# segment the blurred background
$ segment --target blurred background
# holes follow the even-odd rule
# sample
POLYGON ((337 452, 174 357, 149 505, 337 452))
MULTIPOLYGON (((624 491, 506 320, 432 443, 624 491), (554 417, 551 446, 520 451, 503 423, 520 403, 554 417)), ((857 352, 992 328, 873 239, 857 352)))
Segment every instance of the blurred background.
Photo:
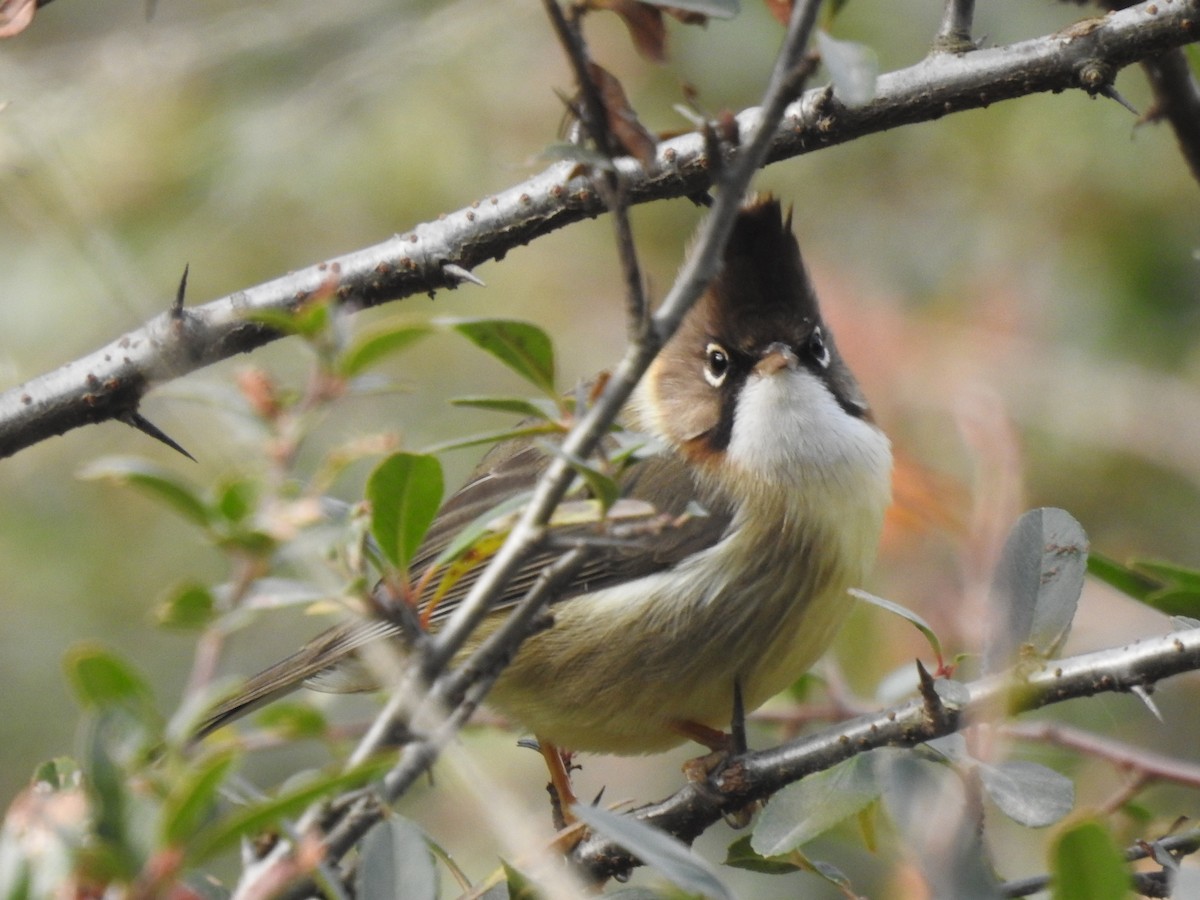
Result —
MULTIPOLYGON (((1115 558, 1154 557, 1200 567, 1200 220, 1197 190, 1165 125, 1143 124, 1116 103, 1078 93, 1035 96, 875 136, 772 166, 756 182, 795 205, 795 228, 838 339, 904 461, 898 486, 905 508, 893 518, 871 589, 921 612, 953 652, 978 648, 977 616, 990 561, 1017 513, 1034 505, 1064 506, 1083 523, 1095 549, 1115 558)), ((547 165, 540 153, 556 139, 570 76, 537 3, 512 0, 158 3, 151 19, 136 0, 93 4, 59 0, 40 10, 30 30, 0 46, 0 388, 9 388, 100 346, 164 310, 189 263, 189 302, 197 304, 385 238, 519 182, 547 165)), ((300 388, 312 359, 300 342, 288 340, 155 389, 143 412, 196 456, 194 464, 118 423, 77 430, 0 463, 0 802, 24 785, 39 760, 74 751, 76 710, 62 677, 62 656, 81 640, 113 647, 150 675, 164 710, 173 709, 191 666, 194 637, 157 628, 149 610, 182 580, 222 581, 226 562, 184 522, 136 490, 77 477, 87 463, 113 454, 145 456, 206 489, 220 480, 264 469, 261 438, 244 424, 234 377, 253 364, 300 388)), ((356 328, 401 318, 480 314, 530 319, 555 337, 563 389, 618 360, 625 335, 610 224, 604 217, 546 237, 476 272, 488 285, 411 299, 360 316, 356 328)), ((615 16, 589 17, 594 57, 621 78, 646 126, 663 131, 689 127, 674 108, 687 81, 705 110, 742 109, 757 102, 782 31, 758 1, 747 0, 739 17, 694 29, 670 24, 672 61, 660 67, 639 59, 615 16)), ((504 418, 447 406, 450 396, 525 390, 495 363, 454 336, 435 336, 388 366, 397 388, 341 404, 305 442, 297 474, 355 435, 393 430, 407 448, 504 425, 504 418)), ((461 822, 504 792, 546 831, 541 761, 503 733, 472 731, 431 786, 404 807, 480 877, 509 846, 461 822)), ((1103 697, 1056 712, 1167 753, 1196 753, 1194 677, 1161 690, 1164 726, 1131 697, 1103 697)), ((855 0, 834 23, 833 36, 870 45, 885 71, 915 63, 925 54, 942 12, 940 2, 855 0)), ((856 693, 876 697, 928 647, 898 618, 860 610, 838 644, 837 665, 856 693)), ((699 214, 686 199, 635 209, 633 218, 653 297, 666 293, 699 214)), ((1069 650, 1093 649, 1168 630, 1168 620, 1089 582, 1069 650)), ((662 797, 676 785, 686 750, 653 759, 585 761, 581 795, 608 784, 607 799, 662 797)), ((996 45, 1047 34, 1081 17, 1079 6, 1032 0, 980 6, 975 34, 996 45)), ((299 615, 270 617, 232 647, 224 671, 250 673, 323 626, 299 615)), ((318 746, 275 755, 252 768, 265 778, 323 754, 318 746)), ((1122 71, 1116 87, 1140 111, 1152 106, 1140 69, 1122 71)), ((1080 803, 1099 802, 1115 785, 1113 771, 1095 764, 1095 781, 1080 781, 1080 803)), ((372 464, 362 461, 336 481, 334 494, 355 502, 372 464)), ((445 456, 451 485, 476 461, 472 450, 445 456)), ((1195 795, 1175 790, 1164 804, 1179 814, 1200 814, 1195 795)), ((1009 875, 1039 870, 1015 837, 1009 875)), ((789 895, 786 882, 757 878, 754 896, 789 895)), ((847 869, 868 865, 851 850, 829 850, 847 869)), ((704 839, 718 856, 728 832, 704 839)), ((759 747, 778 738, 755 731, 759 747)))

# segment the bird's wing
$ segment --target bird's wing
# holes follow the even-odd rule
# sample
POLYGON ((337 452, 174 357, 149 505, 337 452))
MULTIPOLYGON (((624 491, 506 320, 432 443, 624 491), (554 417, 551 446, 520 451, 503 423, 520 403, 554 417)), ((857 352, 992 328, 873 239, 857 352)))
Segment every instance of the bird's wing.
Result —
MULTIPOLYGON (((713 497, 702 496, 686 466, 676 454, 664 451, 638 460, 623 471, 618 481, 622 501, 636 501, 645 527, 631 526, 624 537, 615 536, 603 520, 550 525, 548 545, 531 553, 493 601, 492 608, 502 609, 519 603, 544 569, 558 558, 564 545, 583 541, 590 551, 583 565, 550 602, 559 603, 583 592, 591 592, 670 568, 688 556, 715 544, 727 530, 731 518, 728 509, 713 497)), ((414 559, 414 584, 464 527, 494 509, 508 497, 530 492, 548 464, 548 456, 534 444, 517 447, 502 446, 498 458, 485 458, 476 475, 448 500, 414 559)), ((452 614, 484 571, 482 564, 461 573, 439 599, 428 620, 433 628, 452 614)))
MULTIPOLYGON (((554 603, 667 569, 721 540, 732 518, 728 507, 713 496, 703 496, 682 460, 673 453, 663 452, 640 459, 628 466, 619 479, 622 498, 647 503, 659 516, 657 527, 645 528, 629 539, 612 539, 600 521, 551 527, 553 542, 529 555, 492 604, 497 610, 513 606, 526 594, 544 568, 557 559, 564 541, 588 541, 590 552, 584 564, 550 602, 554 603)), ((381 619, 361 619, 330 628, 290 656, 251 678, 237 695, 216 709, 196 733, 198 738, 304 684, 315 689, 340 692, 374 688, 369 671, 354 661, 356 650, 377 640, 402 637, 400 625, 381 619)), ((465 527, 490 514, 511 497, 529 493, 549 463, 546 453, 530 441, 509 441, 487 454, 469 481, 446 501, 415 555, 410 580, 416 585, 465 527)), ((483 571, 482 565, 467 569, 440 596, 428 619, 433 631, 457 608, 483 571)), ((441 576, 434 574, 423 596, 427 599, 436 589, 441 576)))

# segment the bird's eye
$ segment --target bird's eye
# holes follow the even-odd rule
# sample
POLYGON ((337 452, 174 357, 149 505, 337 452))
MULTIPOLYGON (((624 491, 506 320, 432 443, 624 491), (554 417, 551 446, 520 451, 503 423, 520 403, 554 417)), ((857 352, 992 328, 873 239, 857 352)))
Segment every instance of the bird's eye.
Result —
POLYGON ((720 387, 726 377, 730 364, 729 357, 723 347, 715 343, 709 343, 706 348, 706 357, 704 373, 706 380, 714 387, 720 387))
POLYGON ((824 339, 820 326, 814 328, 808 340, 808 350, 814 360, 823 368, 827 368, 831 361, 831 355, 828 347, 824 339))

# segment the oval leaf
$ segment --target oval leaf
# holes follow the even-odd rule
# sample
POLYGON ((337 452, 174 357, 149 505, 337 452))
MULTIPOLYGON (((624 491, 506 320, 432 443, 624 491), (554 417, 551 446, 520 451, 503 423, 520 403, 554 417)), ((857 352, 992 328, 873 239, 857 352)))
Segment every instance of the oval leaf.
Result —
POLYGON ((381 822, 369 831, 362 845, 356 883, 356 896, 362 900, 435 900, 439 895, 437 873, 429 848, 420 829, 411 822, 399 817, 391 817, 381 822))
POLYGON ((156 621, 163 627, 187 630, 194 630, 206 627, 215 617, 215 599, 206 586, 196 583, 187 583, 173 589, 155 610, 156 621))
POLYGON ((776 793, 763 810, 751 840, 751 847, 764 857, 780 856, 797 849, 861 810, 880 796, 880 789, 875 775, 872 753, 858 755, 824 771, 814 773, 776 793))
POLYGON ((211 512, 208 506, 188 484, 169 470, 142 459, 131 457, 107 457, 95 461, 80 470, 79 477, 91 480, 106 479, 135 486, 163 502, 178 513, 195 523, 203 526, 208 525, 211 519, 211 512))
POLYGON ((405 569, 433 520, 440 505, 443 491, 442 468, 435 457, 421 454, 397 453, 381 462, 368 479, 366 494, 372 505, 372 532, 387 560, 401 570, 405 569))
POLYGON ((733 895, 720 879, 713 867, 679 840, 628 816, 619 815, 600 808, 578 804, 572 807, 572 812, 591 829, 605 836, 635 855, 683 890, 714 900, 733 900, 733 895))
POLYGON ((1077 521, 1062 509, 1044 508, 1030 511, 1020 518, 1008 537, 995 573, 990 594, 992 622, 985 655, 985 672, 996 672, 1016 662, 1022 646, 1031 646, 1039 655, 1050 656, 1060 647, 1068 634, 1086 573, 1088 548, 1086 535, 1077 521))
POLYGON ((148 684, 135 669, 123 660, 103 648, 91 645, 77 646, 69 651, 65 660, 67 675, 76 697, 82 706, 103 709, 118 707, 127 708, 149 707, 153 696, 148 684))
POLYGON ((1028 827, 1043 827, 1059 821, 1070 812, 1074 804, 1074 785, 1068 778, 1042 765, 1023 761, 1009 761, 996 766, 981 764, 978 769, 983 785, 994 802, 1009 818, 1028 827))
POLYGON ((161 829, 164 842, 169 846, 186 846, 190 838, 202 825, 215 808, 219 791, 236 761, 236 755, 227 751, 215 755, 190 767, 183 778, 175 783, 163 804, 161 815, 161 829))
POLYGON ((1129 870, 1121 852, 1106 827, 1095 821, 1086 821, 1075 825, 1061 834, 1051 851, 1051 864, 1054 900, 1125 900, 1130 894, 1129 870))
POLYGON ((553 397, 557 396, 554 384, 554 358, 552 342, 543 330, 529 323, 515 320, 481 319, 477 320, 463 320, 452 323, 454 329, 544 392, 553 397))
POLYGON ((339 367, 342 374, 348 377, 354 377, 391 355, 409 347, 433 332, 433 328, 427 324, 392 324, 364 333, 351 342, 339 360, 339 367))

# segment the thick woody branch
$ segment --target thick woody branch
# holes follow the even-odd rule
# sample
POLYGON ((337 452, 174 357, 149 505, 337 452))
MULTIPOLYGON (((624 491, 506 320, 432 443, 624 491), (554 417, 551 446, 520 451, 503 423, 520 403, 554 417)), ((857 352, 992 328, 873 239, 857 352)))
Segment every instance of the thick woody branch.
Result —
MULTIPOLYGON (((129 416, 152 386, 275 340, 279 333, 246 319, 255 310, 292 310, 316 298, 329 297, 351 308, 361 308, 460 284, 471 270, 547 233, 605 211, 601 195, 573 162, 562 162, 516 186, 391 239, 179 313, 167 312, 92 354, 0 394, 0 458, 47 438, 90 423, 129 416)), ((792 104, 772 131, 768 162, 784 159, 870 134, 1033 93, 1082 88, 1093 94, 1106 90, 1119 69, 1200 39, 1200 0, 1148 1, 1037 39, 961 55, 938 53, 912 67, 879 77, 875 99, 862 106, 847 108, 827 89, 810 90, 792 104)), ((617 161, 631 203, 684 196, 709 188, 721 164, 708 157, 705 137, 695 132, 660 144, 654 164, 647 169, 628 157, 617 161)), ((752 134, 763 121, 761 108, 751 108, 737 116, 741 134, 752 134)))
MULTIPOLYGON (((1148 687, 1165 678, 1200 668, 1200 628, 1144 640, 1119 649, 1105 650, 1047 663, 1040 669, 1014 677, 1010 672, 965 685, 966 701, 953 707, 943 703, 938 716, 929 716, 927 701, 920 698, 900 707, 861 717, 769 750, 749 753, 733 760, 704 785, 689 785, 667 800, 637 810, 632 815, 689 843, 726 813, 766 797, 802 777, 828 768, 861 752, 881 747, 909 747, 956 731, 965 725, 989 721, 1070 699, 1148 687)), ((602 837, 591 836, 577 847, 573 858, 596 879, 624 873, 639 863, 631 854, 602 837)))

